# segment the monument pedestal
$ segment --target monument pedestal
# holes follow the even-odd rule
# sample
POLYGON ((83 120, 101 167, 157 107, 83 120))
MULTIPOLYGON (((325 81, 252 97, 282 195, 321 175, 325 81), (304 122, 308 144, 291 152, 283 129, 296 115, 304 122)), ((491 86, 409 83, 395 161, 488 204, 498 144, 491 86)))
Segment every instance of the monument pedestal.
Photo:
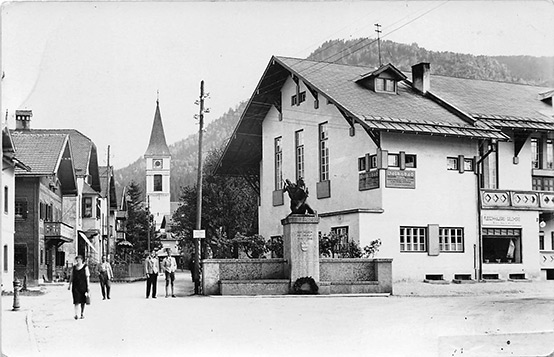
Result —
POLYGON ((318 229, 319 217, 315 215, 292 214, 281 221, 283 228, 284 258, 287 262, 285 270, 285 274, 290 278, 291 286, 298 278, 305 277, 312 277, 319 285, 319 248, 318 229))

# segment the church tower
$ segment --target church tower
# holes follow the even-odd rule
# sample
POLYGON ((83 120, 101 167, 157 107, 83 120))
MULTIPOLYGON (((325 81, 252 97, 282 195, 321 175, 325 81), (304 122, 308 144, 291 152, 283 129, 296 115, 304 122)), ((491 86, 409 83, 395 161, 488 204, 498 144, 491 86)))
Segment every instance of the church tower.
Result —
POLYGON ((159 99, 157 103, 149 144, 144 156, 146 163, 146 198, 150 208, 150 211, 154 218, 157 231, 160 227, 164 216, 170 214, 170 171, 171 155, 166 142, 159 106, 159 99))

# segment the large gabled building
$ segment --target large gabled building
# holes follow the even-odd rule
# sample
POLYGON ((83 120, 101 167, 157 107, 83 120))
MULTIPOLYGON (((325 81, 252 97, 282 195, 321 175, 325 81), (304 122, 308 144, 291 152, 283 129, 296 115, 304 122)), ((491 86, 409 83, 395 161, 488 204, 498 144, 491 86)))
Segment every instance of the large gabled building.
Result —
POLYGON ((544 257, 554 255, 554 202, 554 187, 547 183, 554 173, 549 163, 553 162, 552 133, 554 122, 552 114, 552 92, 548 88, 435 76, 431 76, 428 62, 414 65, 411 73, 403 73, 390 64, 375 69, 281 57, 272 57, 236 128, 217 169, 218 174, 247 176, 249 180, 259 182, 259 232, 267 239, 282 234, 280 219, 289 214, 288 201, 283 191, 283 180, 304 178, 310 193, 309 202, 321 217, 320 234, 337 233, 346 241, 353 240, 364 246, 378 238, 383 242, 378 256, 392 257, 394 280, 492 278, 553 278, 554 264, 544 264, 544 257))

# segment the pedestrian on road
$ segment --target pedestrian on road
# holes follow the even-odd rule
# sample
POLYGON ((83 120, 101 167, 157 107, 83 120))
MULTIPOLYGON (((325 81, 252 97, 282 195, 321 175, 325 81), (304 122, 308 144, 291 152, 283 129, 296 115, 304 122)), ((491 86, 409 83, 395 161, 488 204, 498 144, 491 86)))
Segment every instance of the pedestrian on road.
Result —
POLYGON ((168 288, 171 283, 171 295, 174 299, 176 297, 174 294, 174 287, 175 273, 177 266, 175 258, 171 256, 171 250, 169 247, 167 250, 167 257, 163 261, 162 265, 165 273, 165 297, 167 298, 169 295, 168 288))
POLYGON ((151 290, 152 292, 152 298, 156 299, 157 287, 157 278, 159 270, 159 261, 157 257, 157 253, 154 249, 150 254, 145 260, 144 266, 145 268, 145 272, 147 279, 146 294, 146 298, 149 298, 151 290))
POLYGON ((103 300, 108 299, 110 299, 111 281, 113 278, 113 272, 110 264, 106 256, 102 256, 102 262, 98 264, 97 269, 103 300))
POLYGON ((72 269, 70 278, 69 283, 68 290, 72 290, 73 301, 75 314, 73 318, 78 319, 79 305, 81 311, 80 318, 84 320, 84 311, 87 298, 89 294, 90 271, 87 265, 83 263, 83 257, 78 254, 75 258, 75 263, 72 269))

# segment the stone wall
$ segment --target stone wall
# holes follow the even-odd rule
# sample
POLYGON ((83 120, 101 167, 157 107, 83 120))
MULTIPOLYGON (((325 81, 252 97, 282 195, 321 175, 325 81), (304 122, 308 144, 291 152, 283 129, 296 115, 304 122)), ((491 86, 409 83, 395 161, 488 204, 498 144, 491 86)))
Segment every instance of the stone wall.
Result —
POLYGON ((320 281, 330 283, 330 294, 347 293, 392 293, 392 259, 382 258, 370 259, 348 258, 320 258, 320 281))
POLYGON ((273 280, 286 279, 285 274, 285 259, 275 258, 273 259, 208 259, 202 261, 203 291, 204 295, 218 295, 221 293, 220 286, 220 281, 244 281, 273 280))

